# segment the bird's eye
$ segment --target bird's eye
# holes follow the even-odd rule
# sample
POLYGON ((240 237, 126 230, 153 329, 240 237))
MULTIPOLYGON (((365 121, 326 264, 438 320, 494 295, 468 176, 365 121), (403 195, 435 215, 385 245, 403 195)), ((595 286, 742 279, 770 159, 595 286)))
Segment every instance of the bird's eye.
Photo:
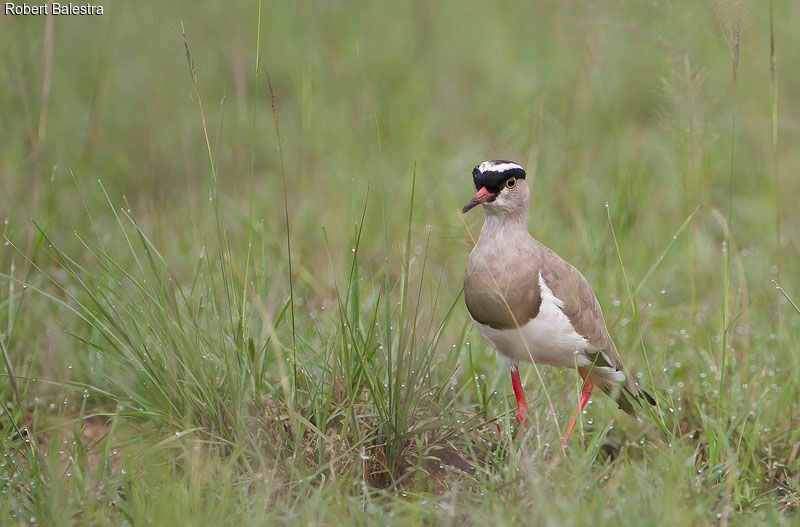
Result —
POLYGON ((512 189, 515 187, 516 183, 516 179, 512 177, 513 178, 509 178, 506 182, 506 186, 507 188, 512 189))

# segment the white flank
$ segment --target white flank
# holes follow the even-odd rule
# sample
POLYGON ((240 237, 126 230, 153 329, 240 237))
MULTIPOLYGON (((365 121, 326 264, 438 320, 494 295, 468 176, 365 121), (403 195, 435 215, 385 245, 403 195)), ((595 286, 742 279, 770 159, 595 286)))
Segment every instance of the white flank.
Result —
POLYGON ((498 172, 498 173, 513 169, 523 169, 519 164, 509 162, 505 163, 500 163, 498 164, 491 161, 486 161, 481 163, 478 168, 481 173, 490 172, 498 172))

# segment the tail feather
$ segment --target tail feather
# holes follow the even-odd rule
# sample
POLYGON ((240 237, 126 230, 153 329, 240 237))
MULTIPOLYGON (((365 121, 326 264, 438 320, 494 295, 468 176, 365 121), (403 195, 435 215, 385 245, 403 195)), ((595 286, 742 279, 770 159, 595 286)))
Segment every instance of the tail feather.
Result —
POLYGON ((651 405, 656 405, 655 399, 648 393, 639 387, 637 383, 619 367, 612 366, 604 352, 595 352, 592 357, 592 365, 589 369, 588 374, 600 389, 616 401, 620 409, 631 415, 636 415, 636 408, 641 408, 644 400, 651 405))
POLYGON ((645 401, 651 405, 655 405, 656 401, 649 393, 641 389, 638 390, 639 394, 635 394, 626 386, 622 386, 608 391, 604 390, 618 405, 620 409, 631 415, 635 415, 638 409, 642 407, 645 401))

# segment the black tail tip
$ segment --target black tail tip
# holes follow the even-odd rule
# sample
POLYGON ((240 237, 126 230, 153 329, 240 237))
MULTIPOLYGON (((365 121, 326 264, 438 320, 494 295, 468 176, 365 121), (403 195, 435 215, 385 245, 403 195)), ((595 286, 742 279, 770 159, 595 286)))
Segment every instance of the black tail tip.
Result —
POLYGON ((619 392, 615 399, 620 409, 631 415, 636 415, 636 408, 641 408, 643 403, 643 399, 647 401, 650 405, 656 406, 656 400, 647 392, 639 388, 639 393, 635 395, 625 387, 623 390, 619 392), (636 406, 633 405, 635 401, 636 406))
POLYGON ((647 392, 643 390, 640 390, 640 397, 644 397, 650 405, 656 406, 656 402, 654 398, 647 392))

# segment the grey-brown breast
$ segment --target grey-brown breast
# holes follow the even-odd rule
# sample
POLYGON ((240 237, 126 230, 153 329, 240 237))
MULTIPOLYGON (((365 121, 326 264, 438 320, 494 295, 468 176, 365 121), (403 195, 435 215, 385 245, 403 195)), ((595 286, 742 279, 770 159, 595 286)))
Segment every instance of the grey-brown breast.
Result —
POLYGON ((537 316, 541 302, 540 286, 537 279, 539 271, 529 262, 507 262, 499 268, 487 268, 481 265, 485 261, 470 258, 471 265, 467 266, 464 292, 466 305, 473 319, 480 323, 496 329, 512 329, 523 325, 537 316))
POLYGON ((524 227, 517 229, 483 229, 479 238, 469 257, 465 277, 465 302, 470 313, 476 321, 496 329, 511 329, 524 325, 538 315, 541 299, 540 285, 538 279, 543 254, 541 250, 544 246, 531 237, 524 227))

